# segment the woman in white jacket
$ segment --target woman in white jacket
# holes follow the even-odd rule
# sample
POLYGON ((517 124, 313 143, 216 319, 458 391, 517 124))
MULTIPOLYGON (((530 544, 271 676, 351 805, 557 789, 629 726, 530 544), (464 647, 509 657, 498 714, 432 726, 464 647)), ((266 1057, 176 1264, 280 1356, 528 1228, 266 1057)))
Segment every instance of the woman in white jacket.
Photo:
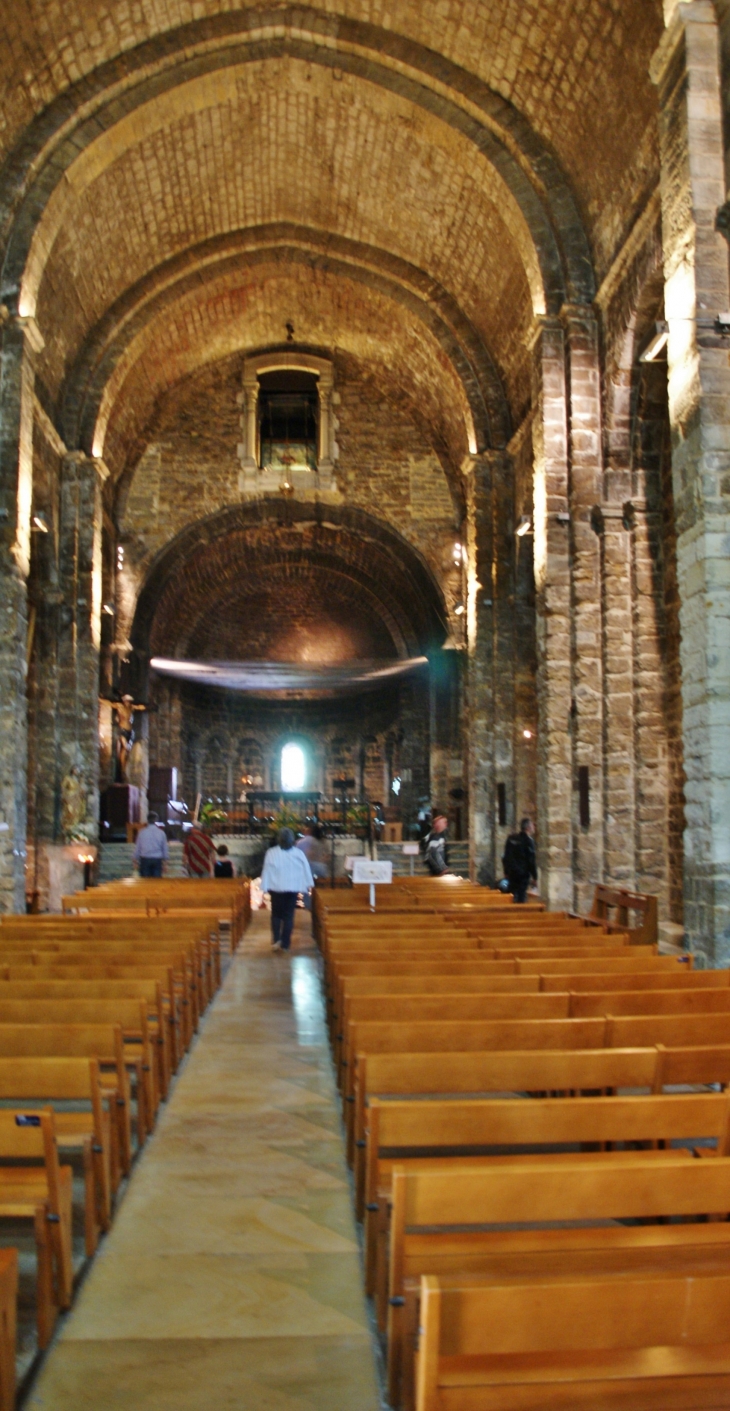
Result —
POLYGON ((298 893, 307 893, 314 885, 312 873, 305 854, 294 846, 294 834, 289 828, 282 828, 277 835, 277 844, 266 851, 261 880, 261 891, 270 894, 271 906, 272 948, 289 951, 298 893))

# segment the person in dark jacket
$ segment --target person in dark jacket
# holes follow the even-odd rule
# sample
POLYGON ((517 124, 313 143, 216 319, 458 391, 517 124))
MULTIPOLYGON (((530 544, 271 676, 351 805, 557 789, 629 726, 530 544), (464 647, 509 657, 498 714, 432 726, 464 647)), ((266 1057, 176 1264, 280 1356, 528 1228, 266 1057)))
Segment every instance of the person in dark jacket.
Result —
POLYGON ((448 826, 448 820, 443 814, 436 814, 433 819, 431 830, 425 840, 424 862, 431 875, 437 877, 444 876, 448 871, 448 857, 446 833, 448 826))
POLYGON ((535 829, 530 818, 526 817, 521 820, 520 831, 512 834, 507 838, 502 861, 505 875, 509 883, 515 903, 525 903, 527 891, 531 881, 535 886, 537 882, 536 852, 533 837, 535 829))
POLYGON ((229 851, 227 845, 221 844, 216 849, 217 858, 214 863, 214 878, 233 878, 235 874, 233 863, 229 856, 229 851))

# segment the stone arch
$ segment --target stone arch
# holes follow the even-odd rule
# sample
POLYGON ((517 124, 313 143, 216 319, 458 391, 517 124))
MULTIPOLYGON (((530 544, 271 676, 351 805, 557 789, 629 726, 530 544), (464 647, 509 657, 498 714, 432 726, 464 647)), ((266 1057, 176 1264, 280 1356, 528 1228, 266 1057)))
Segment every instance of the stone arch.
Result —
POLYGON ((373 25, 322 14, 312 9, 288 8, 247 12, 196 21, 111 60, 60 95, 28 128, 6 166, 13 179, 5 222, 2 297, 22 313, 31 314, 49 240, 39 229, 52 201, 58 202, 58 227, 62 222, 62 180, 69 168, 102 135, 145 104, 185 82, 245 62, 288 55, 357 76, 406 97, 465 135, 494 166, 524 219, 533 244, 527 260, 537 259, 545 304, 535 312, 556 312, 564 301, 589 302, 595 289, 590 248, 573 196, 556 160, 513 106, 479 80, 433 52, 373 25), (78 123, 70 121, 76 107, 83 113, 78 123))
POLYGON ((396 531, 366 512, 349 507, 264 498, 226 509, 183 530, 152 562, 136 604, 131 639, 140 680, 145 681, 153 626, 158 609, 167 591, 180 607, 181 574, 199 552, 210 565, 214 551, 228 551, 239 556, 247 531, 287 531, 299 535, 308 528, 318 543, 306 546, 306 558, 316 572, 340 573, 356 583, 392 634, 395 656, 421 655, 442 645, 448 629, 443 594, 423 557, 396 531))
POLYGON ((287 227, 237 232, 173 258, 125 294, 90 335, 66 381, 61 397, 61 422, 66 445, 102 455, 104 429, 135 340, 156 319, 199 283, 201 272, 221 274, 229 268, 261 262, 273 258, 313 263, 370 285, 415 313, 437 340, 461 384, 473 424, 474 450, 507 445, 511 432, 510 415, 502 382, 492 357, 456 300, 417 268, 384 251, 323 232, 287 227))

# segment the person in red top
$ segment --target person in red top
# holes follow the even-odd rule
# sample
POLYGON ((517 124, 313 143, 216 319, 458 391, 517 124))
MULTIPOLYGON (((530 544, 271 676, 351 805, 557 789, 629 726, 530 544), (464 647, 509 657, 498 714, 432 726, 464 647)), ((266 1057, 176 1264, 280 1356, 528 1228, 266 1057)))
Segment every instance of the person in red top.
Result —
POLYGON ((216 850, 211 838, 198 824, 194 824, 186 838, 183 850, 183 861, 188 877, 209 878, 213 876, 214 864, 216 857, 216 850))

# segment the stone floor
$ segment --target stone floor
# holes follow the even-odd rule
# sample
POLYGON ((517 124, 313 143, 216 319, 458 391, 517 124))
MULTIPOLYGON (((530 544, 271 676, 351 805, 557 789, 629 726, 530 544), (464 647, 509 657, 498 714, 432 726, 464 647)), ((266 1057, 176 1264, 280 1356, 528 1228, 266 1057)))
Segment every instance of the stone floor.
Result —
POLYGON ((308 941, 308 916, 299 912, 293 955, 269 954, 266 913, 258 913, 180 1075, 154 1135, 137 1166, 123 1204, 25 1404, 35 1411, 266 1411, 377 1411, 379 1404, 372 1344, 363 1295, 360 1263, 326 1041, 316 959, 308 941))

